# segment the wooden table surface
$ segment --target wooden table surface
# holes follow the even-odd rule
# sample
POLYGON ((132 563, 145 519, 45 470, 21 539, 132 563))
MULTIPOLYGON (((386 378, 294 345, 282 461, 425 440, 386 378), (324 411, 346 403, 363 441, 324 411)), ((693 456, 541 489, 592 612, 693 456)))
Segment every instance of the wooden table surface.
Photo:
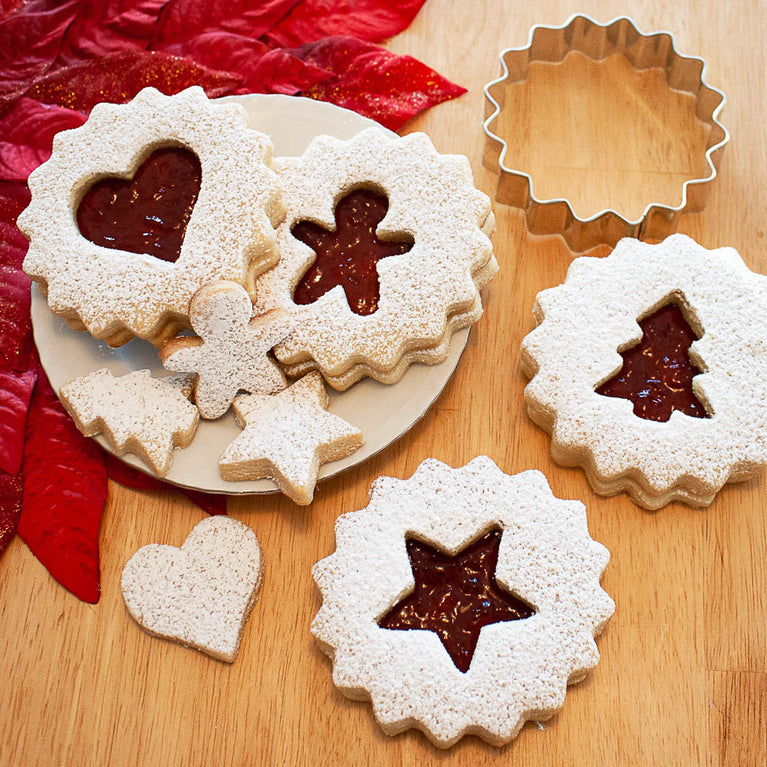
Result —
MULTIPOLYGON (((519 211, 496 204, 495 250, 502 270, 485 294, 486 314, 474 330, 456 374, 436 404, 407 435, 364 464, 319 486, 313 505, 299 508, 280 495, 230 499, 229 513, 254 528, 268 562, 265 585, 247 627, 238 660, 231 666, 144 633, 128 616, 119 591, 120 570, 133 551, 152 541, 179 545, 204 514, 176 493, 145 494, 112 485, 101 533, 103 595, 98 606, 85 605, 57 586, 18 538, 0 561, 0 634, 4 671, 0 689, 0 765, 403 765, 442 762, 458 765, 764 765, 767 761, 767 479, 725 487, 706 511, 673 504, 654 514, 638 508, 624 496, 602 499, 592 492, 580 470, 557 467, 549 458, 549 438, 525 416, 519 344, 534 325, 531 311, 536 293, 562 281, 573 256, 559 237, 531 237, 519 211), (406 478, 429 455, 459 467, 478 454, 488 454, 509 474, 536 467, 545 473, 557 497, 579 499, 587 505, 591 535, 610 549, 613 558, 601 583, 618 604, 615 616, 598 641, 602 660, 584 682, 569 689, 562 712, 540 727, 528 723, 515 741, 498 750, 471 736, 442 753, 415 730, 390 739, 381 732, 367 703, 349 701, 332 686, 330 664, 308 632, 319 601, 309 570, 334 549, 333 522, 340 513, 365 506, 371 481, 380 474, 406 478)), ((728 95, 722 121, 733 134, 704 212, 682 217, 679 228, 707 247, 735 246, 752 269, 767 274, 767 145, 763 122, 767 109, 767 3, 754 0, 603 0, 539 0, 533 3, 504 0, 429 0, 409 30, 388 43, 392 50, 413 55, 470 89, 464 97, 430 110, 406 127, 427 132, 440 150, 469 156, 480 188, 493 195, 494 175, 482 166, 483 84, 497 75, 499 50, 524 44, 532 24, 562 24, 573 12, 587 12, 602 22, 629 14, 642 31, 671 30, 681 52, 708 60, 707 80, 728 95)), ((674 102, 661 83, 649 91, 649 113, 631 120, 575 77, 567 93, 545 95, 555 78, 522 86, 512 102, 517 162, 526 163, 547 192, 591 204, 627 205, 679 198, 679 178, 700 167, 695 126, 671 118, 665 144, 682 148, 665 166, 655 132, 674 102), (605 136, 645 149, 609 155, 605 136), (578 126, 573 157, 555 152, 573 138, 572 125, 578 126)), ((640 86, 636 94, 611 102, 646 110, 640 86)))

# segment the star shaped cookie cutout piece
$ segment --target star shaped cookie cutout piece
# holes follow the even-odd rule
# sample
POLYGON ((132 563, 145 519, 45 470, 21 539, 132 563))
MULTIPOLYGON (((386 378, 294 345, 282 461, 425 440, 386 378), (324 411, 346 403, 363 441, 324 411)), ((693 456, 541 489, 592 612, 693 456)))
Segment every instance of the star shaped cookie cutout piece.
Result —
POLYGON ((189 309, 190 322, 198 337, 178 337, 167 342, 161 349, 160 356, 164 367, 172 371, 196 372, 198 376, 195 389, 195 401, 203 418, 214 419, 225 414, 238 392, 272 394, 285 388, 286 380, 280 368, 269 355, 270 350, 290 334, 290 320, 287 312, 276 310, 252 318, 253 307, 247 291, 239 284, 229 281, 221 281, 204 285, 192 298, 189 309))
POLYGON ((226 449, 219 459, 219 467, 222 478, 226 480, 251 480, 269 477, 297 504, 304 505, 311 503, 320 465, 349 455, 364 443, 361 431, 343 419, 327 411, 328 399, 321 375, 315 371, 298 380, 285 390, 274 396, 255 394, 238 396, 233 403, 235 418, 243 431, 226 449))
POLYGON ((153 379, 149 370, 139 370, 117 378, 106 368, 87 375, 61 386, 60 398, 81 432, 86 436, 103 435, 112 451, 119 456, 129 452, 138 455, 159 476, 164 476, 170 467, 174 447, 186 447, 191 443, 199 421, 197 409, 189 400, 192 389, 192 377, 187 375, 175 375, 160 379, 153 379))

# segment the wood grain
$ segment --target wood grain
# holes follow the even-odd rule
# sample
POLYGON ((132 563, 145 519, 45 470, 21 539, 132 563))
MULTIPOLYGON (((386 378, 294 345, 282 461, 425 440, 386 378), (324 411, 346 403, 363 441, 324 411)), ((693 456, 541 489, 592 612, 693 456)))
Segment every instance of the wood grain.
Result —
MULTIPOLYGON (((390 765, 444 763, 459 765, 718 765, 759 766, 767 763, 767 479, 725 488, 706 512, 674 504, 654 514, 640 510, 623 496, 605 500, 592 494, 580 470, 558 468, 549 458, 549 439, 525 417, 519 361, 520 340, 533 326, 531 310, 536 292, 561 282, 572 257, 560 238, 528 236, 520 212, 497 205, 496 252, 502 271, 486 293, 486 314, 473 333, 456 375, 434 407, 408 435, 360 467, 321 485, 311 508, 300 508, 278 496, 231 499, 230 513, 256 530, 268 563, 264 588, 247 627, 239 659, 230 666, 145 634, 130 620, 119 593, 120 568, 137 548, 152 541, 179 545, 203 514, 175 494, 134 492, 112 485, 102 530, 103 597, 97 606, 84 605, 58 587, 20 541, 14 541, 0 562, 0 639, 5 675, 0 687, 0 765, 390 765), (603 660, 584 682, 570 689, 563 710, 541 728, 528 723, 515 741, 499 750, 469 736, 448 752, 437 751, 416 731, 389 739, 380 732, 368 704, 346 700, 332 685, 329 663, 313 642, 307 629, 319 603, 309 574, 312 564, 333 550, 333 522, 340 513, 365 506, 370 482, 381 473, 406 478, 429 455, 458 466, 484 452, 510 473, 536 467, 546 474, 556 495, 586 502, 591 533, 613 553, 602 584, 618 603, 616 615, 598 642, 603 660)), ((670 30, 680 51, 707 59, 709 82, 728 94, 722 120, 733 135, 704 212, 682 218, 680 228, 707 247, 733 245, 753 269, 767 274, 767 142, 764 137, 767 3, 750 0, 623 0, 540 0, 532 4, 497 0, 429 0, 409 30, 388 43, 393 51, 414 55, 469 89, 469 93, 414 120, 406 129, 428 131, 440 150, 468 154, 479 186, 492 194, 495 176, 482 165, 483 85, 499 72, 498 53, 505 47, 523 45, 533 23, 562 24, 573 12, 586 12, 603 22, 626 13, 643 31, 670 30)), ((599 158, 592 154, 577 175, 563 162, 544 169, 552 193, 562 186, 573 199, 632 200, 661 180, 672 193, 686 167, 663 166, 663 156, 646 168, 640 152, 626 152, 620 176, 589 168, 599 158)), ((602 110, 591 119, 579 121, 577 130, 621 138, 628 146, 647 147, 649 122, 602 110)), ((519 150, 541 154, 535 104, 526 104, 515 125, 519 150)), ((575 81, 560 110, 548 108, 546 136, 566 135, 572 120, 566 105, 584 106, 575 81)), ((673 99, 658 99, 648 117, 664 124, 673 99)), ((671 133, 692 147, 696 139, 677 126, 671 133)))

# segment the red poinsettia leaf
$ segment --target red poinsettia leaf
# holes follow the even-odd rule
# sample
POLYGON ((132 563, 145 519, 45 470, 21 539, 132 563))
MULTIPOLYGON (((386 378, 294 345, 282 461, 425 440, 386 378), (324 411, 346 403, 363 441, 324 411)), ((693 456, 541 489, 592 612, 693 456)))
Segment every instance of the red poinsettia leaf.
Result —
POLYGON ((372 42, 379 42, 395 35, 407 28, 427 0, 301 0, 290 13, 265 35, 265 39, 271 44, 285 47, 296 46, 330 36, 345 35, 372 42))
POLYGON ((31 397, 37 376, 37 365, 22 373, 0 371, 0 470, 15 475, 21 468, 25 436, 25 426, 31 397))
POLYGON ((114 52, 146 49, 155 32, 159 13, 168 0, 102 0, 98 2, 84 2, 76 18, 67 31, 56 62, 56 66, 65 66, 114 52))
POLYGON ((27 7, 0 20, 0 91, 14 90, 29 80, 45 72, 55 60, 59 52, 65 31, 78 13, 79 0, 71 0, 57 7, 36 9, 27 7))
POLYGON ((102 450, 95 441, 81 435, 51 389, 44 371, 40 368, 28 415, 23 468, 24 481, 23 510, 17 532, 58 583, 86 602, 96 603, 100 596, 100 584, 98 532, 107 495, 107 478, 102 450))
POLYGON ((0 308, 0 370, 24 371, 29 367, 32 344, 31 322, 29 313, 30 299, 30 279, 20 270, 28 245, 28 241, 16 226, 16 218, 29 202, 29 190, 24 182, 0 182, 0 308))
POLYGON ((23 5, 25 4, 25 0, 0 0, 0 18, 4 18, 19 9, 23 5))
POLYGON ((291 10, 298 0, 261 0, 255 4, 252 0, 230 0, 226 3, 219 0, 170 0, 161 12, 157 29, 151 45, 151 49, 161 49, 169 45, 185 41, 205 32, 219 30, 254 38, 258 38, 270 29, 291 10))
POLYGON ((165 50, 169 53, 187 57, 207 67, 239 73, 244 78, 236 92, 243 93, 281 93, 293 95, 332 75, 331 72, 302 61, 279 49, 270 48, 262 42, 244 36, 226 32, 215 31, 203 33, 183 43, 174 44, 165 50))
POLYGON ((121 103, 129 101, 144 87, 152 86, 168 95, 172 95, 192 85, 201 85, 211 98, 229 93, 241 83, 242 77, 237 74, 213 70, 185 59, 164 53, 141 50, 114 53, 54 71, 36 79, 29 88, 26 95, 46 104, 54 104, 85 112, 89 111, 95 104, 103 101, 121 103))
POLYGON ((22 508, 23 488, 23 478, 21 473, 11 474, 0 472, 0 557, 15 536, 22 508))
POLYGON ((28 98, 22 98, 5 114, 0 118, 0 178, 11 181, 26 180, 30 172, 50 157, 54 135, 60 131, 77 127, 87 119, 80 113, 57 106, 47 106, 28 98))
POLYGON ((144 490, 178 490, 188 497, 192 502, 211 515, 226 515, 226 497, 218 494, 206 493, 171 485, 136 469, 125 463, 111 453, 105 453, 105 457, 107 472, 110 479, 126 487, 144 490))
POLYGON ((335 36, 293 49, 289 52, 302 60, 333 71, 337 76, 319 83, 304 91, 302 95, 336 104, 376 120, 392 130, 397 130, 410 118, 427 108, 465 93, 466 89, 451 82, 414 58, 394 54, 376 45, 345 36, 335 36))

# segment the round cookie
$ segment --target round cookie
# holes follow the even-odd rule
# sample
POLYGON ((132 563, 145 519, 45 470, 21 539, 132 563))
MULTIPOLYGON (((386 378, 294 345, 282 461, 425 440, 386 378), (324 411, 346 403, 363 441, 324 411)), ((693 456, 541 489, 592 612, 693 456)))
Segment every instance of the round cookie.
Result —
POLYGON ((197 85, 171 97, 149 87, 143 90, 129 103, 122 105, 103 103, 95 106, 84 126, 56 135, 51 158, 30 175, 31 205, 18 217, 19 226, 31 241, 23 269, 40 285, 53 312, 64 317, 71 325, 115 346, 137 336, 158 344, 188 325, 187 308, 191 297, 202 284, 222 278, 238 282, 252 293, 255 277, 278 260, 274 227, 283 217, 277 178, 271 169, 272 143, 267 136, 248 129, 246 114, 240 105, 212 103, 197 85), (98 184, 137 184, 136 176, 154 162, 150 175, 166 198, 185 189, 164 193, 169 161, 195 163, 200 164, 196 177, 191 169, 187 204, 183 214, 158 208, 143 214, 121 208, 115 212, 117 231, 89 239, 80 230, 97 226, 105 211, 87 207, 98 184), (132 217, 148 227, 165 224, 178 243, 178 252, 156 256, 152 246, 119 246, 130 234, 132 217), (155 161, 158 151, 172 157, 155 161))
POLYGON ((289 212, 278 230, 281 262, 259 279, 257 303, 260 311, 276 307, 289 311, 295 322, 291 337, 277 346, 274 353, 290 374, 316 367, 331 385, 344 389, 366 374, 389 384, 400 379, 413 352, 425 352, 423 359, 438 363, 447 351, 445 336, 481 317, 482 307, 478 292, 498 270, 488 235, 495 225, 488 197, 475 188, 466 157, 438 154, 425 134, 412 134, 402 139, 371 127, 346 142, 322 135, 314 140, 301 157, 275 159, 289 212), (382 219, 364 236, 385 244, 404 243, 403 252, 384 256, 373 267, 352 265, 352 282, 362 270, 373 276, 379 295, 372 313, 353 312, 345 287, 337 284, 315 300, 299 303, 294 299, 303 279, 317 259, 315 250, 298 237, 297 227, 310 227, 319 240, 342 229, 338 209, 348 196, 358 192, 377 194, 389 202, 382 219), (440 353, 429 353, 439 345, 440 353))
POLYGON ((595 491, 606 496, 626 491, 637 504, 654 510, 676 499, 698 507, 708 505, 725 482, 747 479, 767 464, 767 277, 750 271, 734 248, 706 249, 679 233, 656 245, 623 238, 608 258, 579 258, 571 264, 564 284, 539 293, 534 310, 538 325, 522 343, 522 370, 531 379, 524 392, 530 418, 551 434, 551 455, 558 464, 582 467, 595 491), (667 306, 677 307, 695 340, 679 354, 657 354, 657 368, 645 382, 634 385, 639 404, 614 393, 598 393, 627 371, 625 358, 633 347, 651 355, 642 325, 667 306), (664 403, 667 411, 655 420, 634 413, 649 399, 665 400, 687 388, 690 409, 664 403), (671 362, 669 392, 657 391, 665 357, 671 362), (691 385, 681 373, 686 363, 693 367, 691 385))
POLYGON ((423 731, 437 746, 448 747, 471 732, 498 746, 514 738, 527 719, 549 719, 563 704, 567 685, 581 680, 600 658, 594 639, 612 615, 615 605, 598 583, 610 557, 606 549, 589 537, 584 506, 580 502, 556 499, 540 471, 528 471, 512 476, 503 473, 487 456, 481 456, 457 470, 427 458, 408 481, 382 476, 373 483, 368 507, 337 518, 335 552, 315 565, 313 575, 324 601, 312 624, 312 633, 333 662, 333 682, 351 699, 371 699, 375 715, 385 733, 393 735, 413 726, 423 731), (402 628, 401 619, 429 620, 425 628, 402 628), (479 630, 462 622, 465 615, 483 616, 479 630), (456 644, 464 644, 469 630, 468 661, 454 650, 456 644), (527 606, 512 617, 509 611, 512 596, 527 606), (478 601, 454 604, 457 596, 478 596, 478 601), (433 572, 423 555, 435 548, 433 572), (493 583, 478 591, 478 574, 493 583), (498 617, 498 600, 507 605, 503 617, 498 617), (496 545, 487 547, 484 540, 494 535, 496 545))

